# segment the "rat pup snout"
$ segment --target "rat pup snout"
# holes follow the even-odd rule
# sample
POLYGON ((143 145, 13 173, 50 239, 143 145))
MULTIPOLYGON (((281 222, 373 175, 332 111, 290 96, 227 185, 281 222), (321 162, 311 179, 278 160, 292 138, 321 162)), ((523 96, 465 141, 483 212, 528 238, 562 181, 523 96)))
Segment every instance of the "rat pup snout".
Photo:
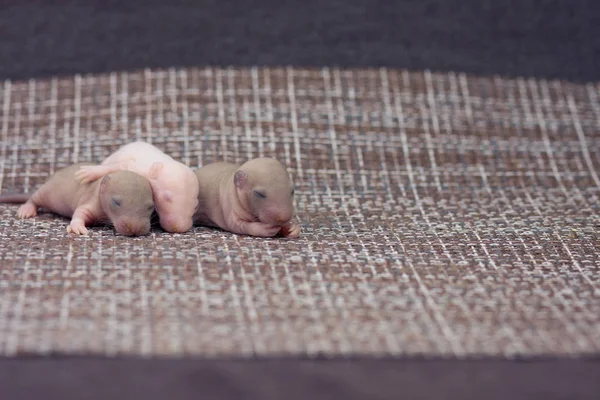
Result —
POLYGON ((278 214, 275 219, 277 223, 281 223, 282 224, 288 221, 290 219, 280 214, 278 214))
POLYGON ((125 219, 120 221, 115 225, 117 232, 129 236, 140 236, 148 234, 150 231, 150 225, 149 221, 138 221, 129 219, 125 219))
POLYGON ((277 210, 273 210, 267 214, 266 222, 275 225, 283 225, 291 220, 292 216, 292 211, 288 210, 283 210, 279 209, 277 210))
POLYGON ((176 233, 184 233, 191 229, 193 224, 192 218, 173 218, 168 216, 164 216, 160 218, 160 224, 166 231, 176 233))

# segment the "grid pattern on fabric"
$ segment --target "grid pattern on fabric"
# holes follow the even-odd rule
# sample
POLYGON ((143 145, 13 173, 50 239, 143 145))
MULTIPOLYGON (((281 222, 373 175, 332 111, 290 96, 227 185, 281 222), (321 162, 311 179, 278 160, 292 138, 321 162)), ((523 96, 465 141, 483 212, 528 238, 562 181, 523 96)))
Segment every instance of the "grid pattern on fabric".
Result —
POLYGON ((121 145, 134 140, 148 140, 177 159, 195 167, 216 161, 242 162, 256 156, 274 156, 288 167, 296 186, 297 215, 303 231, 299 240, 251 238, 200 226, 183 235, 163 233, 159 228, 142 238, 117 237, 109 227, 93 228, 87 238, 66 234, 67 220, 46 213, 28 221, 15 219, 15 205, 0 205, 0 354, 51 352, 148 355, 399 354, 456 355, 570 354, 600 351, 600 243, 599 239, 600 85, 383 69, 246 69, 151 70, 44 80, 6 81, 0 86, 0 187, 3 193, 35 190, 52 172, 73 162, 98 162, 121 145))

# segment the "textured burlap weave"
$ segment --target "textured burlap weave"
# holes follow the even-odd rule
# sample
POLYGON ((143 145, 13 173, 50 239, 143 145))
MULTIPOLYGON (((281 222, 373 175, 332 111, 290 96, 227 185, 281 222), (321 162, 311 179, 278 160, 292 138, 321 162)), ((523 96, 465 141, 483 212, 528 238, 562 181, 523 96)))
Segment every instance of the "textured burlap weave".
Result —
POLYGON ((0 187, 2 192, 33 191, 56 169, 75 162, 98 162, 123 143, 146 139, 176 158, 195 167, 218 160, 241 162, 256 156, 274 156, 287 165, 296 184, 297 213, 304 232, 299 240, 250 238, 201 227, 182 235, 167 234, 156 228, 149 237, 137 238, 118 237, 107 227, 93 228, 87 238, 66 234, 67 220, 46 213, 25 222, 15 219, 16 205, 0 205, 0 355, 52 352, 143 355, 398 354, 459 355, 570 354, 600 351, 600 243, 599 239, 600 85, 393 70, 287 69, 158 69, 114 74, 3 82, 0 86, 0 187))

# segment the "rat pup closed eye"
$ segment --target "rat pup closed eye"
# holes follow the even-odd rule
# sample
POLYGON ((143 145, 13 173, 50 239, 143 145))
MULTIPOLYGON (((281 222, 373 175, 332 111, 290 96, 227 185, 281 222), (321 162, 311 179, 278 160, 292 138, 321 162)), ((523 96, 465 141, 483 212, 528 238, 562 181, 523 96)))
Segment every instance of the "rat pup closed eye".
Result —
POLYGON ((241 165, 222 162, 210 164, 195 170, 200 189, 198 197, 198 208, 193 221, 198 224, 216 227, 235 233, 264 237, 272 237, 278 234, 291 238, 299 238, 301 227, 292 221, 295 209, 293 203, 294 189, 287 170, 279 161, 268 157, 263 157, 251 160, 241 165))
POLYGON ((79 163, 59 170, 53 175, 38 189, 32 194, 6 194, 0 196, 0 202, 7 203, 24 203, 17 211, 18 218, 29 218, 37 215, 38 208, 42 208, 62 216, 72 218, 66 231, 77 234, 87 234, 87 227, 99 223, 110 222, 118 233, 131 236, 147 235, 150 231, 150 219, 154 208, 154 204, 151 187, 149 181, 138 174, 128 171, 118 171, 105 176, 100 180, 90 183, 80 183, 75 178, 75 174, 83 164, 79 163))

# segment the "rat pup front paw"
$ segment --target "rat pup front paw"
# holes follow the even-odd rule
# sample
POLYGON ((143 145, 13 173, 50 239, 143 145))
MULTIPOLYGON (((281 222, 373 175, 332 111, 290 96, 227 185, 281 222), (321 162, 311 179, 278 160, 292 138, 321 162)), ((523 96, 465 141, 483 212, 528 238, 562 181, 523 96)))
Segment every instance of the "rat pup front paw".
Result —
POLYGON ((281 228, 282 227, 276 226, 268 225, 261 222, 254 222, 250 223, 245 223, 242 227, 239 232, 240 233, 253 236, 262 237, 273 237, 277 235, 281 228))
POLYGON ((29 203, 25 203, 18 208, 17 213, 18 218, 22 219, 29 218, 33 217, 37 215, 37 207, 33 204, 29 203))
POLYGON ((282 227, 279 233, 281 235, 285 237, 292 238, 297 238, 300 236, 301 228, 299 224, 293 223, 288 223, 288 224, 282 227))
POLYGON ((81 235, 87 235, 88 231, 85 225, 82 221, 74 220, 73 219, 67 228, 67 232, 76 234, 81 235))

